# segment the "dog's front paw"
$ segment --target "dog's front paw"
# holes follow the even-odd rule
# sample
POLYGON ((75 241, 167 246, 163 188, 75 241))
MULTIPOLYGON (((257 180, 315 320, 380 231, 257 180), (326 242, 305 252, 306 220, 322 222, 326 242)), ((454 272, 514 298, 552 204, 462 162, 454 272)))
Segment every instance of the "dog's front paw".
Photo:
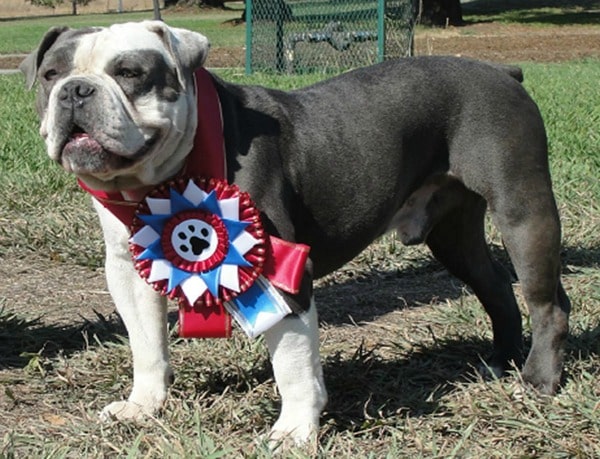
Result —
POLYGON ((100 413, 100 419, 105 422, 113 420, 128 420, 139 421, 152 414, 153 414, 151 410, 145 409, 142 405, 128 401, 117 401, 119 402, 114 402, 105 407, 100 413))
POLYGON ((140 421, 148 417, 156 414, 162 406, 166 397, 152 398, 146 398, 141 401, 134 401, 134 397, 130 397, 130 399, 126 401, 120 401, 114 402, 105 407, 100 413, 100 418, 102 421, 119 420, 127 420, 140 421))
POLYGON ((134 384, 130 395, 127 400, 114 402, 105 407, 100 414, 101 420, 133 420, 138 421, 150 416, 154 415, 161 409, 167 398, 169 382, 173 379, 171 370, 167 366, 167 370, 163 373, 158 374, 158 379, 156 373, 138 375, 138 382, 134 373, 134 384))
POLYGON ((275 451, 279 451, 288 449, 299 446, 310 448, 316 444, 319 425, 313 421, 302 420, 298 418, 280 417, 271 430, 268 437, 269 447, 275 451))

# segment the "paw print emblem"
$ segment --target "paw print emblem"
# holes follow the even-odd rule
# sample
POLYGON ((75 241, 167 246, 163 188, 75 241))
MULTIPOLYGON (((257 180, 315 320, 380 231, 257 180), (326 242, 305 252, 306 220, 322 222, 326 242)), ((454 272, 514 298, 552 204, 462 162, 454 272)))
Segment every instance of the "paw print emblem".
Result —
POLYGON ((206 238, 208 238, 210 233, 208 229, 204 228, 200 229, 199 233, 197 233, 196 227, 191 223, 185 228, 188 231, 179 231, 177 236, 180 241, 179 250, 185 253, 191 252, 196 256, 201 256, 203 251, 211 245, 206 238))
POLYGON ((205 221, 198 219, 188 219, 178 224, 173 230, 171 237, 171 243, 173 248, 178 255, 185 260, 192 262, 198 262, 205 261, 213 255, 218 245, 218 239, 215 231, 213 227, 205 221))

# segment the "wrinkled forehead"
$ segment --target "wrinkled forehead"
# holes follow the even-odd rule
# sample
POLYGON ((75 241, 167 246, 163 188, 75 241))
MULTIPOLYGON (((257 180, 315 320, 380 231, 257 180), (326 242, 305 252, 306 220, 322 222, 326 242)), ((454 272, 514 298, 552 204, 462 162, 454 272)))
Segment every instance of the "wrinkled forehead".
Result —
POLYGON ((72 59, 74 70, 85 72, 87 71, 94 72, 104 70, 109 63, 119 56, 133 51, 152 50, 159 53, 168 59, 168 54, 163 42, 157 33, 150 31, 143 24, 130 23, 126 25, 118 24, 105 28, 99 28, 90 33, 82 34, 77 37, 77 45, 74 49, 73 60, 72 59))

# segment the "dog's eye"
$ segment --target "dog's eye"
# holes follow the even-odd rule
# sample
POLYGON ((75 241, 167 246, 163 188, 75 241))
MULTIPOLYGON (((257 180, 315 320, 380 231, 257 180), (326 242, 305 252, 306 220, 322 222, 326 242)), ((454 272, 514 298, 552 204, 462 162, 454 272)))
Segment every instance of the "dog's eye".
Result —
POLYGON ((43 76, 44 80, 49 81, 51 81, 57 77, 58 73, 55 69, 51 69, 47 71, 46 71, 43 76))
POLYGON ((128 79, 135 78, 140 76, 140 72, 136 70, 128 68, 121 68, 116 71, 115 76, 126 78, 128 79))

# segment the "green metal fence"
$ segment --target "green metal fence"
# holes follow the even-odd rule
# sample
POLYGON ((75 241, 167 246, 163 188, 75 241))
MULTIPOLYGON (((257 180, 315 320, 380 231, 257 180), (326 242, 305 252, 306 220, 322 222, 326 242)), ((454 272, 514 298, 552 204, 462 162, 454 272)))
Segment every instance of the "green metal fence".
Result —
POLYGON ((412 45, 416 0, 246 0, 246 22, 247 26, 246 49, 246 73, 257 71, 273 71, 283 73, 307 73, 311 72, 334 73, 347 69, 367 65, 388 59, 412 54, 412 45))

